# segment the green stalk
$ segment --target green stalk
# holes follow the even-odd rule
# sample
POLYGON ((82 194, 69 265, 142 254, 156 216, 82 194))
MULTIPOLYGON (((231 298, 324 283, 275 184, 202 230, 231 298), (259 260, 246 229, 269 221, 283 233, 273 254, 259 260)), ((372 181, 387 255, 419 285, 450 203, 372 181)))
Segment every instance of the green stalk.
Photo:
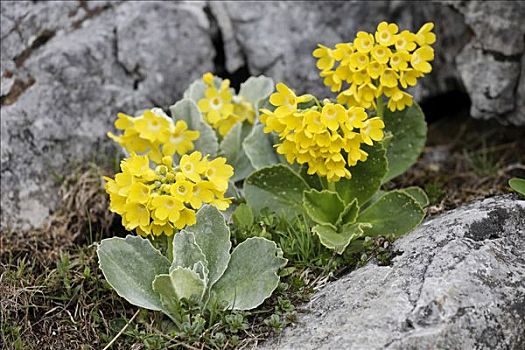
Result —
POLYGON ((336 190, 336 186, 335 182, 327 181, 328 189, 329 190, 333 192, 337 192, 336 190))
POLYGON ((382 119, 383 119, 384 109, 384 104, 382 96, 379 96, 377 99, 377 112, 376 116, 382 119))
POLYGON ((169 261, 171 262, 173 259, 173 240, 174 236, 166 236, 167 240, 167 253, 166 255, 169 261))

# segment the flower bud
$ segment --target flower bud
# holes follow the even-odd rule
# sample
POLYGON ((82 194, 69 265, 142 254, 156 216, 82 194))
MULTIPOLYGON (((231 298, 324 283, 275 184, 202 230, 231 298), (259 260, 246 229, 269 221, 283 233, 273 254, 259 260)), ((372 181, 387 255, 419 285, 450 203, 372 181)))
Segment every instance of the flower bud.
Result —
POLYGON ((162 158, 162 163, 168 167, 171 167, 173 163, 173 158, 169 156, 166 156, 162 158))

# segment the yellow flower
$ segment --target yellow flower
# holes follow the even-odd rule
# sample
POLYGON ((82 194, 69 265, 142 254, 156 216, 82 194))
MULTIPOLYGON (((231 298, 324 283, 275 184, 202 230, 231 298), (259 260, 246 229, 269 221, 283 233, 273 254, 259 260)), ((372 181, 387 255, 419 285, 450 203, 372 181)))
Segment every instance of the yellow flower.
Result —
POLYGON ((337 103, 349 106, 354 106, 359 105, 359 103, 357 95, 357 89, 351 89, 356 86, 354 84, 352 87, 345 90, 340 93, 337 97, 337 103))
POLYGON ((233 176, 233 167, 227 164, 226 163, 226 158, 220 157, 206 163, 207 169, 204 174, 213 185, 220 191, 225 191, 228 186, 229 177, 233 176))
MULTIPOLYGON (((337 102, 348 107, 357 106, 372 110, 377 109, 377 98, 381 97, 385 89, 397 88, 399 84, 405 89, 416 84, 418 78, 431 71, 432 67, 429 62, 434 59, 433 49, 429 46, 435 42, 435 35, 432 31, 433 23, 427 23, 415 34, 407 30, 400 32, 398 27, 395 23, 380 22, 375 33, 358 32, 353 42, 336 44, 334 49, 320 45, 313 55, 324 60, 317 63, 324 84, 330 87, 332 92, 343 91, 337 95, 337 102)), ((402 98, 391 101, 390 108, 405 108, 412 100, 406 95, 401 94, 402 98)), ((284 125, 282 129, 288 130, 284 125)))
POLYGON ((416 38, 416 35, 412 33, 407 30, 405 30, 399 34, 395 43, 395 46, 396 50, 401 51, 401 50, 405 51, 412 52, 416 47, 417 46, 415 42, 416 38))
POLYGON ((338 130, 340 123, 344 123, 346 115, 346 110, 342 105, 330 103, 328 103, 323 106, 321 116, 321 121, 324 126, 333 131, 338 130))
POLYGON ((408 62, 411 58, 411 55, 406 51, 398 51, 392 55, 389 62, 390 67, 395 71, 406 70, 408 66, 408 62))
POLYGON ((123 135, 117 136, 110 132, 108 134, 109 137, 120 145, 129 153, 133 153, 147 155, 154 163, 160 163, 163 155, 183 154, 195 148, 192 141, 198 138, 200 132, 188 130, 185 121, 178 121, 176 125, 163 111, 155 107, 154 109, 145 111, 143 115, 135 118, 119 113, 117 121, 115 123, 116 128, 124 131, 123 135))
POLYGON ((135 122, 135 127, 141 137, 152 142, 159 141, 163 141, 163 135, 162 131, 169 128, 170 124, 169 120, 165 117, 160 115, 155 114, 152 110, 146 110, 142 117, 137 118, 135 122))
MULTIPOLYGON (((335 92, 340 90, 342 85, 342 80, 336 71, 326 70, 328 71, 321 71, 320 76, 324 78, 323 82, 325 86, 329 86, 330 87, 332 92, 335 92)), ((341 69, 339 72, 342 73, 341 69)))
POLYGON ((350 171, 345 167, 346 163, 343 157, 339 152, 325 161, 326 171, 326 177, 329 182, 334 182, 339 181, 342 177, 350 179, 351 175, 350 171))
POLYGON ((281 143, 276 145, 276 152, 279 154, 284 155, 287 161, 291 164, 296 160, 296 154, 297 152, 296 143, 293 142, 289 140, 285 140, 281 143))
POLYGON ((383 46, 375 46, 372 50, 371 54, 372 56, 375 60, 376 61, 381 64, 386 64, 389 60, 389 59, 392 55, 392 54, 391 50, 387 47, 383 46))
POLYGON ((220 121, 214 126, 217 130, 221 136, 225 136, 231 129, 236 123, 241 121, 242 120, 235 115, 233 114, 228 117, 220 121))
POLYGON ((125 130, 134 126, 134 118, 123 113, 118 113, 117 115, 117 119, 114 123, 115 127, 120 130, 125 130))
POLYGON ((205 84, 209 86, 212 86, 214 83, 214 77, 212 73, 210 72, 204 73, 202 78, 205 84))
POLYGON ((110 210, 122 216, 122 224, 129 230, 136 230, 137 234, 145 236, 150 235, 173 234, 173 226, 179 229, 195 222, 195 212, 187 207, 184 203, 188 203, 195 209, 200 208, 203 203, 215 203, 222 208, 229 206, 229 199, 224 199, 224 194, 230 177, 233 173, 233 168, 225 163, 225 158, 218 158, 212 161, 202 159, 202 155, 197 151, 190 155, 184 155, 180 165, 174 168, 172 158, 168 156, 161 158, 162 164, 157 165, 154 171, 150 169, 148 156, 138 156, 133 154, 121 163, 122 172, 115 175, 115 179, 105 177, 105 188, 110 197, 110 210), (213 171, 209 171, 210 165, 216 171, 215 182, 201 180, 200 174, 212 177, 213 171))
POLYGON ((385 69, 385 70, 382 75, 381 74, 380 81, 381 85, 388 87, 396 87, 398 84, 398 76, 396 72, 394 70, 390 69, 385 69))
POLYGON ((261 113, 260 118, 261 122, 266 125, 265 126, 263 131, 266 133, 273 132, 281 133, 284 129, 285 131, 286 126, 275 114, 275 113, 267 109, 260 109, 261 113))
POLYGON ((385 68, 385 66, 376 61, 372 61, 368 66, 367 68, 367 72, 369 76, 373 79, 378 79, 382 74, 385 68))
POLYGON ((186 122, 182 120, 178 120, 175 124, 173 129, 165 132, 165 141, 162 147, 162 154, 169 156, 173 156, 176 152, 178 155, 182 155, 194 149, 194 142, 200 135, 199 131, 188 130, 188 127, 186 122))
POLYGON ((148 180, 153 179, 155 175, 154 171, 150 168, 149 159, 146 155, 142 156, 137 155, 133 154, 128 158, 121 162, 121 168, 125 169, 136 177, 141 177, 148 180))
POLYGON ((174 232, 174 230, 170 223, 158 224, 154 222, 153 221, 148 228, 149 233, 154 235, 155 236, 159 236, 163 234, 167 236, 172 236, 174 232))
POLYGON ((182 202, 188 202, 192 199, 193 189, 194 184, 187 180, 185 176, 181 173, 176 173, 176 182, 171 187, 170 191, 173 196, 182 202))
POLYGON ((136 228, 138 226, 148 226, 150 222, 150 214, 148 210, 145 205, 137 203, 129 202, 125 206, 125 218, 127 223, 126 227, 132 229, 136 228))
POLYGON ((364 123, 363 123, 368 117, 363 107, 352 107, 348 109, 347 114, 347 118, 346 123, 347 127, 351 130, 354 128, 360 128, 364 127, 364 123))
POLYGON ((241 96, 234 96, 233 91, 230 87, 230 81, 226 79, 219 84, 220 79, 216 78, 210 73, 203 74, 203 81, 207 86, 204 97, 198 101, 197 105, 199 109, 203 114, 205 121, 215 129, 221 136, 225 136, 232 128, 237 123, 246 121, 253 123, 256 115, 255 111, 251 103, 247 101, 241 96))
POLYGON ((381 141, 384 136, 382 129, 385 127, 384 122, 378 117, 369 119, 364 122, 364 126, 360 130, 360 134, 363 142, 369 145, 373 145, 373 141, 381 141))
POLYGON ((186 177, 194 182, 197 182, 201 180, 201 176, 206 170, 206 164, 202 160, 202 154, 199 152, 194 152, 190 155, 183 155, 180 162, 180 168, 182 172, 186 177))
POLYGON ((230 206, 231 202, 232 199, 223 197, 223 195, 218 195, 220 194, 216 193, 216 197, 210 201, 210 204, 214 206, 219 210, 223 211, 227 209, 230 206))
POLYGON ((133 184, 135 180, 133 175, 127 168, 123 167, 123 172, 116 175, 115 178, 115 183, 117 187, 118 185, 118 191, 117 193, 122 196, 127 196, 129 193, 131 185, 133 184))
POLYGON ((178 219, 174 224, 174 225, 177 229, 181 229, 187 226, 195 225, 196 221, 196 216, 195 211, 185 207, 180 211, 180 215, 178 219))
POLYGON ((304 115, 305 130, 310 133, 313 134, 317 134, 322 132, 325 130, 325 126, 321 120, 322 115, 319 111, 315 110, 308 110, 304 115))
POLYGON ((193 189, 193 193, 192 197, 189 202, 192 207, 196 209, 200 208, 203 203, 209 203, 214 199, 214 194, 212 191, 215 187, 211 182, 207 181, 200 181, 194 185, 193 189))
POLYGON ((406 108, 404 107, 411 106, 413 103, 413 97, 409 94, 403 91, 398 90, 398 93, 394 94, 389 100, 387 106, 391 111, 402 110, 406 108))
POLYGON ((232 93, 229 87, 229 80, 224 80, 221 85, 220 89, 218 89, 213 85, 211 83, 205 91, 205 97, 198 101, 198 107, 205 117, 205 118, 210 125, 214 126, 222 120, 228 117, 233 113, 234 107, 232 103, 232 93))
POLYGON ((126 200, 126 196, 122 196, 114 193, 110 193, 110 208, 109 206, 110 211, 114 212, 120 215, 122 215, 125 211, 126 200))
POLYGON ((431 32, 434 27, 434 25, 432 22, 428 22, 423 25, 415 35, 415 39, 420 46, 431 45, 436 42, 436 37, 434 33, 431 32))
POLYGON ((341 64, 336 68, 335 73, 338 79, 341 83, 338 87, 337 92, 341 89, 342 82, 350 80, 353 74, 349 66, 350 65, 344 64, 346 65, 341 64))
POLYGON ((373 35, 362 31, 358 32, 355 40, 354 41, 355 49, 360 53, 367 53, 371 51, 374 45, 374 39, 373 35))
POLYGON ((405 70, 400 72, 399 81, 401 85, 403 88, 407 88, 409 86, 415 86, 417 82, 417 78, 421 76, 423 74, 415 69, 411 69, 409 68, 405 70))
POLYGON ((234 96, 234 114, 237 120, 241 121, 246 121, 253 125, 256 113, 250 102, 244 100, 242 96, 234 96))
POLYGON ((179 199, 169 195, 160 195, 153 198, 151 203, 154 210, 153 215, 154 219, 162 222, 168 220, 174 224, 180 217, 180 212, 184 206, 179 199))
POLYGON ((317 58, 318 58, 317 64, 317 68, 324 71, 330 69, 334 66, 335 60, 333 56, 333 50, 327 47, 320 44, 318 44, 319 47, 313 51, 312 55, 317 58))
POLYGON ((352 78, 353 85, 352 88, 357 88, 358 85, 369 83, 371 80, 371 78, 367 71, 367 69, 363 69, 353 73, 352 78))
POLYGON ((131 202, 136 203, 145 204, 148 202, 150 194, 150 188, 146 185, 145 184, 140 182, 136 182, 131 185, 128 197, 128 201, 131 202))
POLYGON ((270 97, 270 102, 273 106, 277 107, 274 112, 276 116, 283 116, 294 112, 297 108, 297 104, 301 102, 305 102, 305 98, 298 98, 292 90, 282 83, 277 83, 276 88, 277 92, 273 93, 270 97))
POLYGON ((393 23, 381 22, 378 26, 375 34, 375 38, 377 42, 381 45, 386 46, 391 46, 396 42, 397 38, 398 26, 393 23))
POLYGON ((361 52, 357 52, 350 55, 349 64, 351 68, 355 71, 364 69, 368 66, 369 62, 369 56, 366 54, 361 52))
POLYGON ((354 48, 352 44, 350 43, 339 43, 335 45, 336 49, 333 51, 333 55, 336 61, 342 61, 342 64, 346 64, 345 59, 347 57, 354 52, 354 48))
POLYGON ((411 59, 411 64, 413 68, 423 73, 427 73, 431 72, 432 68, 429 62, 434 59, 434 50, 429 46, 423 46, 413 52, 411 59))

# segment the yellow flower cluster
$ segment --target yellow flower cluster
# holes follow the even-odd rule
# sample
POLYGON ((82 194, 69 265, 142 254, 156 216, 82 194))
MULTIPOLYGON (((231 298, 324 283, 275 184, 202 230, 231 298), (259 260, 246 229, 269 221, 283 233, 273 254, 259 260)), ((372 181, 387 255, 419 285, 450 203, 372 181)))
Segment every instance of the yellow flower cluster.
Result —
POLYGON ((255 116, 255 112, 251 104, 243 99, 242 96, 235 96, 230 86, 230 81, 226 79, 222 81, 219 87, 215 84, 213 75, 209 72, 203 75, 203 81, 207 87, 204 93, 204 97, 198 101, 199 110, 202 112, 207 123, 217 130, 221 136, 225 136, 236 123, 246 121, 253 124, 255 116))
POLYGON ((330 87, 333 92, 340 92, 345 82, 349 86, 337 96, 337 101, 348 106, 360 106, 367 109, 377 109, 376 100, 384 94, 389 99, 387 107, 392 111, 401 110, 408 106, 412 105, 412 96, 406 92, 401 90, 399 86, 404 89, 416 85, 417 80, 433 70, 430 63, 434 58, 434 51, 431 46, 436 40, 436 36, 432 31, 434 23, 425 23, 416 34, 406 30, 399 32, 398 26, 392 23, 382 22, 378 25, 375 34, 360 31, 353 42, 336 44, 334 49, 321 45, 313 52, 313 56, 318 58, 317 66, 320 70, 320 76, 324 78, 324 84, 330 87))
POLYGON ((314 98, 310 95, 296 96, 294 92, 284 84, 280 83, 276 86, 277 91, 270 96, 270 103, 277 108, 273 112, 262 108, 260 120, 265 125, 264 132, 276 132, 279 136, 281 143, 275 145, 278 153, 284 155, 289 163, 308 164, 308 175, 317 174, 324 177, 330 182, 335 182, 343 178, 352 178, 348 167, 356 165, 358 161, 366 161, 368 154, 360 148, 362 143, 373 145, 373 141, 379 141, 383 139, 384 122, 379 118, 369 118, 363 107, 351 107, 347 109, 340 104, 336 104, 326 101, 305 109, 298 109, 298 104, 310 101, 314 98))
POLYGON ((150 167, 150 158, 146 155, 137 155, 133 153, 130 157, 121 162, 121 172, 117 174, 114 179, 105 177, 106 183, 105 188, 110 197, 110 210, 122 216, 123 226, 128 230, 136 229, 138 234, 157 236, 163 234, 172 235, 175 229, 180 229, 192 225, 196 222, 196 211, 205 203, 211 204, 221 210, 225 210, 229 205, 232 199, 223 197, 228 186, 229 179, 233 174, 233 167, 227 164, 225 158, 220 157, 212 160, 202 156, 199 151, 182 156, 179 166, 173 168, 172 157, 166 156, 162 158, 162 163, 156 166, 154 170, 150 167))
POLYGON ((108 134, 109 137, 120 145, 129 153, 145 154, 156 163, 160 163, 164 156, 183 155, 194 149, 193 141, 199 138, 199 131, 188 130, 186 122, 182 120, 175 122, 160 109, 157 108, 144 111, 142 115, 134 117, 121 113, 118 114, 118 118, 115 122, 115 128, 123 131, 122 135, 117 136, 110 132, 108 134))

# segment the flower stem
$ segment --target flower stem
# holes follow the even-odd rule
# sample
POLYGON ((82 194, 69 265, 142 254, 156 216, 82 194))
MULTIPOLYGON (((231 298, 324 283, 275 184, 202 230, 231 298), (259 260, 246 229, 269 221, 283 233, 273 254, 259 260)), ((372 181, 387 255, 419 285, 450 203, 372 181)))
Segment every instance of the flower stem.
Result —
POLYGON ((377 112, 376 116, 382 119, 383 119, 384 109, 384 105, 382 96, 379 96, 377 99, 377 112))
POLYGON ((327 181, 328 189, 329 190, 333 192, 336 192, 336 186, 335 182, 327 181))
POLYGON ((167 250, 166 254, 169 261, 171 262, 173 259, 173 240, 174 236, 166 236, 167 240, 167 250))

